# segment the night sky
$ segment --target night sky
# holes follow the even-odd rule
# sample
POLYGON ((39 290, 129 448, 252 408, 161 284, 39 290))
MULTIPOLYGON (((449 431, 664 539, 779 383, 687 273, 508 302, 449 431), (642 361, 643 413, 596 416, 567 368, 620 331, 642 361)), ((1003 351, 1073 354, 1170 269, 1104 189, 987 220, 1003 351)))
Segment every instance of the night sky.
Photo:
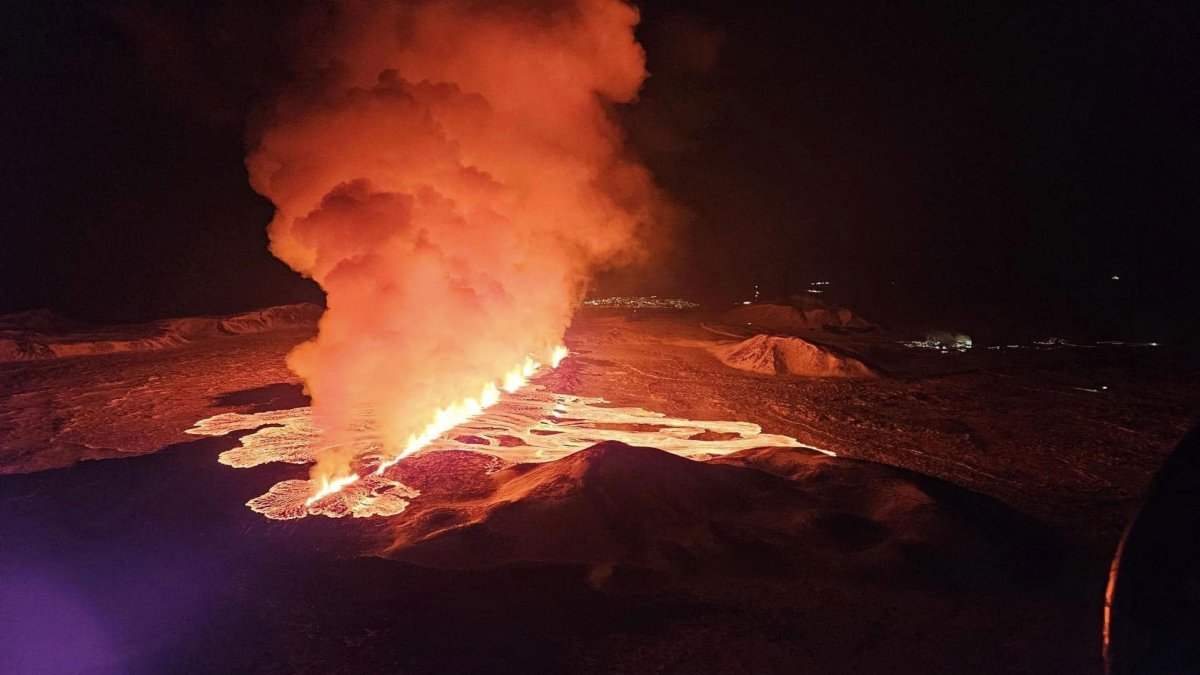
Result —
MULTIPOLYGON (((1196 2, 1103 4, 993 3, 811 3, 784 10, 778 4, 646 1, 640 31, 652 74, 639 104, 621 112, 635 149, 692 217, 659 267, 601 288, 679 294, 714 303, 742 298, 756 282, 769 294, 796 292, 814 280, 831 280, 846 301, 893 320, 938 316, 1057 317, 1111 337, 1185 334, 1195 312, 1200 130, 1200 6, 1196 2)), ((275 27, 288 3, 5 2, 3 61, 0 313, 44 306, 78 318, 112 321, 235 311, 279 303, 320 300, 320 292, 266 252, 265 228, 273 208, 249 188, 243 164, 246 121, 282 75, 275 27)))

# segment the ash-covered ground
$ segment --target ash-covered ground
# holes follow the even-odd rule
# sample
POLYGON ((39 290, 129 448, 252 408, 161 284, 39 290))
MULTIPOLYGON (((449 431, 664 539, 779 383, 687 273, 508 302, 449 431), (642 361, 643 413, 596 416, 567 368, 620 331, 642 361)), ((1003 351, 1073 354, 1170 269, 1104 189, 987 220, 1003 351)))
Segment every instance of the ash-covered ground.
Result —
MULTIPOLYGON (((701 461, 610 442, 546 463, 524 463, 529 454, 471 446, 421 454, 398 464, 396 477, 419 493, 402 513, 388 518, 269 520, 244 505, 280 481, 307 477, 306 466, 274 462, 237 470, 216 461, 256 428, 198 440, 184 432, 214 414, 293 410, 307 403, 283 362, 288 349, 313 331, 302 320, 186 324, 131 331, 120 352, 34 330, 12 331, 12 353, 26 359, 0 365, 0 666, 3 672, 640 672, 1098 672, 1104 582, 1111 549, 1153 473, 1196 416, 1197 363, 1179 346, 1063 345, 943 353, 905 347, 900 336, 842 317, 840 330, 820 330, 754 306, 736 312, 583 310, 566 337, 573 356, 536 383, 557 394, 597 398, 686 420, 734 420, 838 454, 837 459, 800 447, 747 448, 701 461), (166 331, 180 339, 145 341, 166 331)), ((729 441, 716 433, 695 435, 695 443, 729 441)))

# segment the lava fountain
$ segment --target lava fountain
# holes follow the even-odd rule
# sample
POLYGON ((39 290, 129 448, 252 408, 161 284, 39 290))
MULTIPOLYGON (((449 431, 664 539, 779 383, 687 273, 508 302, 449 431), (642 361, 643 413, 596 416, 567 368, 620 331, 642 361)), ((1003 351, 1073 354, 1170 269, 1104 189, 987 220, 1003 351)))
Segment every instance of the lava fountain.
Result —
POLYGON ((561 337, 594 272, 644 257, 647 242, 673 212, 645 169, 627 150, 610 108, 634 100, 646 76, 643 50, 633 37, 638 11, 621 0, 391 2, 360 0, 319 4, 298 19, 280 38, 291 42, 293 81, 266 105, 252 131, 247 164, 252 186, 277 206, 269 231, 272 252, 298 272, 317 281, 328 296, 318 335, 289 354, 289 365, 304 381, 313 402, 313 424, 322 434, 309 504, 362 481, 357 422, 365 409, 377 420, 382 461, 375 474, 407 456, 523 385, 544 360, 553 367, 565 356, 561 337))

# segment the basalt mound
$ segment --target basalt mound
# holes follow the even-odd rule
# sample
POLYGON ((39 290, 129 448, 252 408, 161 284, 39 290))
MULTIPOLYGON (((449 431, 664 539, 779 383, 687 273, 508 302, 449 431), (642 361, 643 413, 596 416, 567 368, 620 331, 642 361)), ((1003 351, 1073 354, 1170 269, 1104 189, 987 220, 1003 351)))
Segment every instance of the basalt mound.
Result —
POLYGON ((738 343, 721 345, 713 348, 712 352, 723 364, 737 369, 756 373, 774 375, 797 375, 811 377, 853 378, 869 378, 877 376, 870 367, 857 359, 836 353, 826 348, 796 337, 785 337, 760 334, 738 343))
POLYGON ((967 584, 1024 577, 1031 562, 1044 558, 1036 526, 1001 505, 936 480, 881 465, 829 457, 803 448, 767 448, 741 452, 708 462, 695 462, 659 450, 606 441, 552 463, 511 465, 490 474, 491 491, 474 490, 467 499, 423 492, 404 515, 389 524, 390 557, 427 566, 465 569, 534 563, 586 564, 603 576, 616 567, 690 573, 713 571, 763 574, 830 573, 887 578, 915 578, 932 573, 967 584))
POLYGON ((822 504, 839 505, 844 512, 885 526, 898 545, 897 551, 906 564, 946 574, 948 579, 977 573, 992 574, 1001 570, 994 563, 1017 575, 1028 575, 1039 568, 1041 556, 1053 557, 1050 532, 1042 524, 993 498, 932 477, 879 463, 830 456, 794 448, 757 448, 714 458, 707 463, 751 468, 792 480, 822 504))

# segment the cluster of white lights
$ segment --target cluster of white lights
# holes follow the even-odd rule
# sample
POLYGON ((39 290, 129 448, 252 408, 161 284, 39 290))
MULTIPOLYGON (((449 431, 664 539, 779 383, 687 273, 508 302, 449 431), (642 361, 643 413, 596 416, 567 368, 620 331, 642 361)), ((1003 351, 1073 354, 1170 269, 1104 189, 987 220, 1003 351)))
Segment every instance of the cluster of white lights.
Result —
POLYGON ((660 298, 656 296, 638 296, 632 297, 614 296, 603 298, 597 298, 584 301, 584 305, 596 307, 642 309, 685 309, 699 307, 698 303, 693 302, 678 298, 660 298))

